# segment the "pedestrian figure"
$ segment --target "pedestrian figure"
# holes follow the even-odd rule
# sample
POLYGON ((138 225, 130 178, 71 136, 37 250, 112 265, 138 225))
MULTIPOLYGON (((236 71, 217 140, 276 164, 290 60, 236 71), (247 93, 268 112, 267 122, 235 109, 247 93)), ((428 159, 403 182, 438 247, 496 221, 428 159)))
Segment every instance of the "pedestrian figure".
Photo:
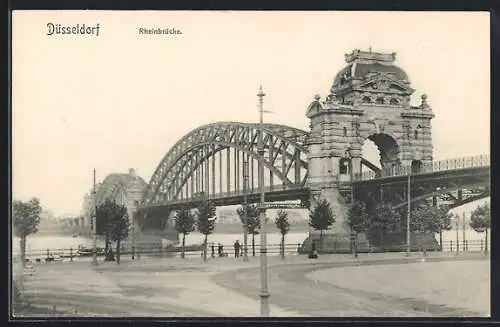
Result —
POLYGON ((215 256, 215 247, 213 242, 211 245, 211 257, 214 258, 215 256))
POLYGON ((112 249, 111 246, 108 250, 107 254, 105 256, 105 261, 115 261, 115 257, 112 249))
POLYGON ((311 251, 309 255, 308 256, 309 259, 317 259, 318 257, 318 253, 316 249, 316 244, 313 239, 311 249, 311 251))
POLYGON ((222 257, 223 250, 223 246, 219 243, 218 244, 218 256, 221 257, 222 257))
POLYGON ((240 247, 241 247, 238 240, 236 240, 236 242, 234 244, 235 257, 238 258, 240 253, 240 247))

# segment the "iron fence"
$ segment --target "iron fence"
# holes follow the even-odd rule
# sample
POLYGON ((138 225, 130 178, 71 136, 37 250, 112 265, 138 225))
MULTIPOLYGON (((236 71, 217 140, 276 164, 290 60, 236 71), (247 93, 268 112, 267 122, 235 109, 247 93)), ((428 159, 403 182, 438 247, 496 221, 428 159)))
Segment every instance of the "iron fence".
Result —
MULTIPOLYGON (((66 261, 70 261, 87 257, 92 257, 92 252, 85 255, 81 255, 74 249, 55 249, 33 250, 26 254, 26 261, 31 262, 48 262, 61 260, 66 261)), ((179 257, 182 251, 181 247, 143 246, 139 245, 133 249, 123 249, 120 251, 121 257, 129 257, 133 255, 139 258, 142 256, 153 257, 179 257)), ((457 247, 457 242, 452 240, 442 242, 442 249, 439 245, 434 251, 451 252, 487 252, 491 245, 482 240, 464 240, 459 242, 457 247)), ((381 247, 367 245, 357 247, 359 253, 402 252, 407 248, 405 243, 389 245, 381 247)), ((351 242, 341 241, 326 249, 316 248, 321 253, 337 254, 344 253, 351 253, 353 250, 351 242)), ((300 243, 294 244, 285 244, 285 255, 290 255, 305 254, 311 250, 300 243)), ((203 256, 204 252, 203 246, 199 245, 188 245, 184 250, 185 257, 198 257, 203 256)), ((279 256, 281 253, 281 244, 269 244, 267 247, 267 254, 271 256, 279 256)), ((207 246, 207 257, 220 257, 217 245, 210 242, 207 246), (214 246, 214 250, 212 255, 212 243, 214 246)), ((247 248, 247 252, 248 256, 260 256, 260 245, 256 244, 254 249, 250 243, 247 248)), ((235 257, 235 252, 233 246, 223 246, 223 257, 235 257)), ((104 251, 98 253, 98 257, 105 257, 104 251)), ((243 249, 241 246, 239 256, 243 257, 243 249)), ((412 251, 421 251, 422 249, 412 247, 412 251)), ((19 252, 14 252, 13 256, 19 255, 19 252)))

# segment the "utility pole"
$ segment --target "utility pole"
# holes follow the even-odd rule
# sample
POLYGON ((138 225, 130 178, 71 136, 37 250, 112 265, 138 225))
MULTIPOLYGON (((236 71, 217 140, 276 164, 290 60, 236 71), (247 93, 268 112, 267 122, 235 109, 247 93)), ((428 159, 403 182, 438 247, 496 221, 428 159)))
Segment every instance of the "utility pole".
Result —
POLYGON ((407 212, 406 233, 406 256, 410 256, 410 250, 411 252, 410 243, 410 229, 411 209, 411 167, 412 166, 408 167, 407 188, 407 212))
POLYGON ((248 256, 248 241, 247 220, 248 212, 247 208, 248 204, 248 197, 247 193, 248 185, 248 180, 249 176, 248 171, 249 166, 248 163, 248 158, 249 156, 244 153, 243 154, 243 181, 244 203, 244 208, 243 206, 244 212, 243 222, 244 224, 244 233, 243 248, 244 252, 243 257, 243 261, 247 262, 249 261, 248 256))
POLYGON ((466 250, 466 244, 465 239, 466 241, 465 226, 465 220, 466 216, 464 211, 463 213, 462 222, 462 236, 463 248, 463 252, 467 251, 466 250))
MULTIPOLYGON (((348 151, 346 154, 349 160, 348 165, 349 172, 350 178, 350 203, 351 211, 355 203, 354 197, 354 182, 353 165, 352 161, 353 157, 351 152, 351 148, 350 147, 348 151)), ((354 252, 354 258, 358 258, 358 237, 357 232, 351 230, 351 246, 353 247, 352 251, 354 252)))
POLYGON ((93 252, 92 263, 93 265, 97 265, 97 232, 97 225, 96 227, 97 219, 97 214, 96 183, 96 170, 94 167, 93 172, 93 212, 92 216, 93 222, 93 249, 92 254, 93 252))
POLYGON ((267 261, 267 251, 266 228, 266 214, 265 199, 264 176, 264 163, 263 158, 264 154, 263 133, 262 129, 263 121, 263 115, 264 111, 263 106, 263 98, 265 95, 260 85, 259 93, 257 95, 259 98, 259 123, 261 128, 258 132, 258 157, 259 163, 258 170, 260 194, 260 204, 259 208, 261 229, 260 263, 261 273, 261 288, 260 292, 261 306, 261 316, 267 317, 270 313, 269 300, 270 295, 268 290, 267 261))
MULTIPOLYGON (((412 165, 410 161, 410 165, 406 168, 408 169, 407 180, 407 210, 406 233, 406 256, 409 257, 411 252, 410 237, 410 231, 411 209, 411 173, 412 165)), ((405 125, 404 127, 406 131, 406 135, 408 140, 408 142, 411 146, 411 136, 410 125, 405 125)))
POLYGON ((458 256, 459 252, 459 246, 460 248, 459 239, 459 223, 460 219, 459 215, 457 215, 455 216, 456 220, 456 253, 458 256))
POLYGON ((131 229, 132 237, 132 260, 135 260, 135 222, 135 218, 138 212, 139 201, 134 201, 135 207, 134 211, 132 215, 132 225, 131 229))

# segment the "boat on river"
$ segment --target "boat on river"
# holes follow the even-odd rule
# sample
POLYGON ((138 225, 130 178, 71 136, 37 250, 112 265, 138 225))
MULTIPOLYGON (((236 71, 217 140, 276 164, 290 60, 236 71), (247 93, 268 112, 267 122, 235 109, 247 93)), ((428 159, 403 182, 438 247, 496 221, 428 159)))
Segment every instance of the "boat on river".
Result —
MULTIPOLYGON (((81 256, 85 257, 86 256, 92 256, 93 252, 93 250, 94 249, 85 247, 86 246, 79 245, 77 252, 78 255, 81 256)), ((96 248, 97 255, 104 255, 106 250, 99 247, 96 248)))

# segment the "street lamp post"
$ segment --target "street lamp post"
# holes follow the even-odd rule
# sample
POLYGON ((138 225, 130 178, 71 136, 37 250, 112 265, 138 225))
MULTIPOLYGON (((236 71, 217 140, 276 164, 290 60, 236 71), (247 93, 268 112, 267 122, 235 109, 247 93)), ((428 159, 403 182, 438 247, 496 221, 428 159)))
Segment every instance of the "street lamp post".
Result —
POLYGON ((465 231, 466 225, 465 221, 466 217, 465 216, 465 212, 463 212, 462 221, 462 235, 463 251, 464 253, 467 249, 466 248, 466 235, 465 231))
POLYGON ((247 262, 248 260, 249 262, 248 255, 248 236, 247 225, 248 207, 247 209, 248 203, 248 194, 247 196, 248 180, 249 176, 248 171, 249 166, 248 163, 248 156, 243 155, 243 180, 244 202, 244 208, 243 206, 244 212, 243 222, 244 224, 244 232, 243 249, 244 253, 243 254, 243 261, 247 262))
MULTIPOLYGON (((410 161, 410 164, 407 169, 408 169, 407 176, 407 210, 406 233, 406 257, 410 256, 411 248, 410 239, 411 233, 410 235, 411 207, 411 173, 412 165, 410 161)), ((408 143, 411 144, 411 133, 410 129, 411 129, 410 125, 405 125, 404 127, 406 131, 406 135, 408 140, 408 143)))
POLYGON ((459 253, 459 224, 460 218, 458 214, 455 215, 456 223, 456 254, 458 257, 459 253))
POLYGON ((96 183, 96 171, 94 168, 93 173, 93 212, 92 216, 93 222, 93 244, 92 259, 92 263, 93 265, 97 265, 97 226, 97 214, 96 183))
POLYGON ((260 258, 261 280, 261 288, 260 292, 261 306, 260 310, 261 312, 261 316, 267 317, 270 313, 269 304, 269 299, 270 295, 268 290, 267 269, 267 251, 266 228, 266 213, 265 200, 264 177, 264 164, 263 159, 264 155, 263 134, 262 128, 264 111, 263 106, 263 98, 265 95, 260 85, 259 93, 257 95, 259 98, 259 123, 261 128, 258 133, 258 157, 259 163, 258 168, 260 195, 260 204, 259 208, 261 231, 260 258))
MULTIPOLYGON (((442 217, 440 217, 439 222, 439 242, 440 252, 443 252, 443 239, 442 231, 443 225, 442 227, 443 222, 442 221, 442 217)), ((434 193, 433 194, 432 203, 433 207, 437 207, 438 205, 438 194, 441 189, 440 187, 437 187, 434 193)))
POLYGON ((407 186, 407 211, 406 232, 406 256, 410 256, 410 250, 411 252, 410 243, 410 229, 411 209, 411 165, 408 169, 407 186))
MULTIPOLYGON (((351 148, 348 148, 344 155, 344 157, 349 160, 348 161, 346 166, 349 171, 350 193, 350 204, 351 208, 353 207, 354 203, 354 181, 353 166, 352 159, 351 148)), ((354 255, 354 258, 358 258, 358 247, 357 232, 351 229, 351 243, 352 251, 354 255)))
POLYGON ((138 205, 139 205, 138 201, 134 201, 135 206, 135 210, 133 214, 132 215, 132 225, 131 230, 132 236, 132 260, 135 260, 135 242, 136 244, 135 235, 135 218, 138 212, 138 205))

